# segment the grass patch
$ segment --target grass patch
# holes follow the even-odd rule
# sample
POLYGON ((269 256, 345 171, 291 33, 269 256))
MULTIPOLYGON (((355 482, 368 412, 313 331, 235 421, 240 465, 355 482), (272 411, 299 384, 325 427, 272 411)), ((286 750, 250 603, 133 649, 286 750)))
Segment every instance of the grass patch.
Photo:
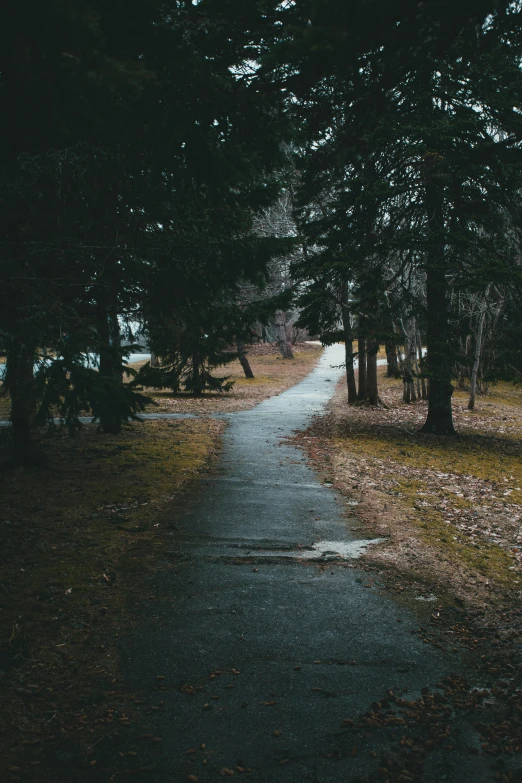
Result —
POLYGON ((422 401, 409 405, 402 403, 402 381, 384 377, 384 369, 379 369, 380 394, 388 407, 347 406, 345 381, 339 385, 327 415, 316 420, 303 443, 320 469, 326 465, 336 486, 358 504, 356 513, 370 535, 387 538, 387 543, 368 551, 365 561, 373 567, 395 571, 398 579, 415 577, 419 584, 429 581, 438 597, 451 596, 474 606, 512 606, 522 581, 522 395, 519 388, 507 383, 496 384, 491 395, 478 398, 475 412, 467 411, 468 394, 455 392, 453 406, 458 438, 445 438, 419 433, 427 412, 427 403, 422 401))
MULTIPOLYGON (((510 501, 522 504, 522 465, 520 441, 508 438, 494 438, 478 435, 463 437, 457 439, 428 437, 415 434, 407 436, 391 433, 387 435, 369 432, 354 432, 346 439, 342 438, 336 439, 337 444, 358 454, 395 462, 403 466, 417 469, 472 476, 487 481, 496 482, 501 488, 504 484, 511 489, 510 501)), ((451 496, 457 502, 459 498, 451 496)))
MULTIPOLYGON (((419 528, 421 538, 426 545, 440 551, 448 560, 458 566, 463 566, 473 573, 477 572, 487 579, 507 586, 511 584, 513 577, 512 567, 514 562, 513 557, 501 548, 483 541, 478 544, 461 534, 445 521, 443 515, 435 509, 419 509, 416 504, 419 492, 427 488, 426 483, 421 481, 399 480, 398 485, 401 501, 411 509, 416 511, 413 521, 419 528)), ((458 507, 462 508, 470 505, 463 499, 459 499, 458 507)))

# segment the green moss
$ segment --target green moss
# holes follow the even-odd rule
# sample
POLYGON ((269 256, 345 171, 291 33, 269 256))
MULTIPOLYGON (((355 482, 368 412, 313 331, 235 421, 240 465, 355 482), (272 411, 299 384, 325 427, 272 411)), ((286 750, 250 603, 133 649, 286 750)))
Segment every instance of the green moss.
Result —
MULTIPOLYGON (((348 438, 337 438, 337 443, 348 451, 385 460, 390 460, 402 465, 416 469, 434 470, 443 473, 453 473, 461 475, 469 475, 483 480, 497 482, 502 488, 505 478, 509 478, 510 502, 522 504, 522 461, 520 453, 520 440, 516 438, 495 438, 478 435, 454 439, 450 438, 426 438, 418 434, 400 436, 396 434, 364 433, 352 433, 348 438)), ((452 501, 458 502, 459 498, 451 494, 452 501)))
POLYGON ((472 572, 477 572, 492 581, 507 585, 512 582, 512 573, 510 569, 515 562, 514 558, 498 546, 482 541, 478 544, 472 541, 466 536, 460 533, 452 526, 445 523, 441 514, 435 509, 415 508, 418 491, 427 487, 420 481, 398 480, 398 488, 403 502, 416 512, 413 522, 419 527, 421 538, 430 546, 439 551, 441 555, 458 566, 463 566, 472 572))
MULTIPOLYGON (((494 483, 492 494, 500 498, 504 490, 510 489, 509 503, 522 504, 522 466, 520 438, 512 437, 487 437, 475 434, 455 439, 428 437, 417 434, 400 433, 390 427, 388 430, 351 432, 347 436, 334 438, 335 448, 345 453, 358 455, 367 460, 386 465, 386 474, 394 478, 393 494, 411 511, 410 521, 418 527, 420 538, 437 552, 439 557, 500 585, 507 586, 511 584, 515 559, 509 552, 496 545, 467 535, 454 526, 446 523, 441 512, 418 502, 422 499, 446 500, 452 510, 467 509, 473 505, 469 499, 460 496, 444 485, 445 481, 432 482, 433 472, 444 474, 454 474, 460 481, 467 476, 494 483), (394 475, 394 464, 398 468, 394 475)), ((480 502, 487 505, 491 501, 486 494, 480 502)))

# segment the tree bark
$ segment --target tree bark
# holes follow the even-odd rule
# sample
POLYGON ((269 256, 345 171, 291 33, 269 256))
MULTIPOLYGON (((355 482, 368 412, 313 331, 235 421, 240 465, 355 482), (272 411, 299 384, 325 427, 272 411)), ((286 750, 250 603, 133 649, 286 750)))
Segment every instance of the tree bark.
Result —
MULTIPOLYGON (((455 435, 452 414, 452 396, 454 388, 452 384, 452 365, 449 348, 450 337, 449 333, 448 290, 446 278, 446 266, 442 186, 439 177, 441 164, 436 153, 431 153, 432 161, 425 163, 428 169, 426 179, 424 199, 425 212, 428 223, 428 245, 426 257, 426 301, 427 305, 426 320, 427 354, 426 361, 430 383, 427 419, 420 432, 440 435, 455 435)), ((433 148, 428 144, 428 149, 433 148)))
POLYGON ((238 358, 240 362, 244 372, 246 378, 250 379, 254 379, 254 375, 250 365, 245 351, 244 344, 241 342, 237 342, 237 348, 238 358))
POLYGON ((410 350, 411 354, 411 365, 414 370, 414 382, 416 397, 416 399, 421 399, 420 367, 418 359, 418 339, 417 341, 418 333, 416 318, 413 316, 412 323, 412 329, 410 350))
POLYGON ((201 358, 199 353, 194 353, 192 359, 192 382, 193 392, 194 396, 201 396, 203 392, 203 386, 201 376, 201 358))
POLYGON ((423 373, 423 363, 422 344, 422 340, 419 328, 416 331, 416 338, 418 357, 418 366, 420 371, 421 391, 421 396, 422 400, 427 400, 428 398, 426 379, 423 373))
POLYGON ((358 400, 363 400, 366 398, 367 382, 367 364, 366 345, 366 341, 363 336, 359 335, 358 340, 358 378, 359 382, 358 395, 358 400))
POLYGON ((401 323, 404 339, 403 385, 403 402, 408 404, 416 401, 416 396, 413 369, 416 355, 415 338, 415 321, 409 323, 406 329, 401 318, 401 323))
POLYGON ((123 377, 122 368, 121 333, 117 314, 100 313, 98 332, 101 338, 99 365, 99 370, 102 376, 113 378, 121 381, 123 377))
POLYGON ((396 345, 391 342, 385 342, 385 348, 387 360, 387 377, 396 378, 400 377, 400 373, 398 364, 397 353, 396 345))
POLYGON ((367 370, 366 375, 366 401, 371 405, 378 405, 379 401, 378 390, 377 365, 377 354, 380 346, 374 343, 369 349, 367 353, 367 359, 366 366, 367 370))
POLYGON ((345 283, 342 292, 342 298, 341 313, 345 347, 345 363, 347 384, 348 404, 352 404, 356 402, 357 398, 357 391, 354 367, 353 337, 350 313, 347 304, 348 291, 345 283))
POLYGON ((485 303, 479 319, 475 343, 475 353, 474 362, 471 374, 470 392, 470 396, 468 404, 468 410, 474 410, 476 394, 477 386, 477 381, 481 358, 484 328, 486 313, 485 303))
POLYGON ((37 398, 34 374, 34 366, 36 354, 34 347, 21 343, 14 343, 7 351, 5 383, 10 395, 11 407, 12 459, 15 464, 30 467, 42 466, 45 461, 40 446, 38 431, 35 422, 37 407, 37 398))
POLYGON ((277 310, 275 314, 276 340, 283 359, 292 359, 294 358, 290 342, 288 339, 286 328, 286 314, 281 310, 277 310))
POLYGON ((97 304, 97 327, 99 343, 99 372, 104 382, 105 388, 105 396, 102 413, 99 418, 101 430, 108 434, 120 434, 122 427, 121 418, 113 403, 112 397, 115 390, 115 384, 122 383, 122 363, 121 336, 118 318, 116 309, 109 310, 109 302, 111 294, 109 287, 101 285, 98 293, 97 304))

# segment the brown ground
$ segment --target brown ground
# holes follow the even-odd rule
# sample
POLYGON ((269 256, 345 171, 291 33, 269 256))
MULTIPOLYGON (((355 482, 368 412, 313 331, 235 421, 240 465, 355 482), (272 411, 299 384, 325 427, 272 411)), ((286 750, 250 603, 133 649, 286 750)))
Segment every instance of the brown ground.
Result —
MULTIPOLYGON (((213 374, 217 377, 228 377, 234 382, 234 386, 230 392, 219 394, 206 393, 200 399, 184 394, 174 394, 168 391, 145 390, 157 404, 149 408, 149 412, 178 413, 185 412, 204 414, 219 412, 231 412, 249 409, 266 398, 279 394, 302 380, 311 370, 323 351, 319 344, 303 343, 294 347, 294 360, 283 360, 276 346, 261 344, 249 348, 248 357, 255 379, 246 379, 239 361, 234 361, 222 368, 218 368, 213 374)), ((137 370, 141 364, 131 365, 137 370)))
POLYGON ((317 420, 305 437, 316 436, 308 442, 310 449, 320 447, 336 486, 357 505, 357 516, 378 535, 387 538, 386 543, 371 549, 366 558, 369 562, 406 569, 430 582, 451 587, 454 594, 474 605, 482 606, 509 590, 519 591, 522 577, 522 391, 505 384, 494 387, 491 395, 480 397, 474 413, 467 410, 467 394, 456 391, 454 398, 455 422, 460 436, 454 439, 422 435, 417 430, 425 419, 427 403, 421 401, 410 406, 401 402, 402 382, 384 378, 385 368, 380 368, 381 398, 388 407, 346 406, 344 382, 339 386, 327 415, 317 420))

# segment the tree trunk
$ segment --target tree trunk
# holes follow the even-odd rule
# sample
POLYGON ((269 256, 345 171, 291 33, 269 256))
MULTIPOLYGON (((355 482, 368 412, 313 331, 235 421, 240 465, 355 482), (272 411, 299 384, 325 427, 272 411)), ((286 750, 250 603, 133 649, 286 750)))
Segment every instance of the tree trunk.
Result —
POLYGON ((113 434, 120 434, 122 427, 121 417, 116 409, 114 397, 115 386, 122 383, 122 365, 121 334, 116 310, 109 311, 108 303, 111 293, 109 288, 102 285, 98 293, 97 306, 97 326, 99 345, 99 372, 104 382, 105 389, 103 409, 99 417, 100 427, 104 433, 113 434))
POLYGON ((45 462, 40 446, 38 430, 35 424, 35 420, 37 409, 37 398, 34 374, 34 367, 36 352, 34 348, 21 343, 16 343, 8 348, 6 364, 6 372, 5 383, 10 395, 11 407, 12 459, 15 464, 30 467, 41 466, 45 462))
POLYGON ((99 369, 102 376, 110 377, 122 381, 123 376, 122 371, 121 333, 118 318, 116 314, 106 314, 100 314, 99 326, 98 331, 101 338, 100 350, 99 369))
POLYGON ((342 301, 341 310, 345 347, 345 363, 347 384, 348 400, 348 404, 352 404, 356 402, 357 398, 357 392, 354 367, 353 337, 350 312, 346 303, 348 295, 347 290, 347 285, 344 284, 342 292, 342 301))
POLYGON ((414 367, 415 379, 416 399, 421 399, 420 367, 418 357, 418 353, 417 349, 418 345, 418 331, 415 317, 413 318, 411 342, 411 348, 412 366, 414 367))
POLYGON ((275 314, 276 340, 283 359, 292 359, 294 358, 290 342, 288 338, 286 327, 286 316, 285 312, 281 310, 277 310, 275 314))
MULTIPOLYGON (((424 205, 429 234, 426 261, 426 298, 427 354, 426 361, 430 383, 427 419, 420 432, 440 435, 455 435, 452 414, 452 364, 449 347, 449 339, 448 288, 446 278, 445 247, 442 186, 439 177, 440 162, 437 162, 437 153, 431 153, 432 162, 425 163, 429 168, 426 179, 424 205)), ((434 149, 428 144, 428 149, 434 149)))
POLYGON ((151 367, 158 368, 160 365, 160 361, 158 356, 153 353, 151 353, 150 363, 151 367))
POLYGON ((358 341, 358 378, 359 382, 358 395, 358 400, 363 400, 366 398, 367 382, 367 366, 366 343, 366 339, 359 334, 358 341))
POLYGON ((422 343, 421 335, 419 329, 417 329, 416 334, 416 338, 418 357, 418 366, 420 371, 421 389, 421 400, 428 400, 426 379, 423 373, 423 366, 422 343))
POLYGON ((199 353, 194 353, 192 359, 192 388, 194 396, 201 396, 203 392, 203 387, 201 375, 201 358, 199 353))
POLYGON ((244 372, 246 378, 250 379, 254 379, 254 375, 250 365, 242 342, 237 342, 237 348, 238 358, 240 362, 244 372))
POLYGON ((478 325, 475 343, 475 353, 474 362, 471 374, 470 395, 468 406, 468 410, 473 410, 475 405, 476 392, 477 388, 477 381, 480 364, 482 350, 483 336, 486 313, 486 308, 485 305, 480 315, 478 325))
POLYGON ((375 344, 368 350, 367 357, 367 361, 366 365, 367 369, 366 378, 366 401, 372 405, 378 405, 379 401, 378 392, 377 365, 377 354, 380 346, 375 344))
POLYGON ((409 381, 405 375, 403 378, 403 402, 407 404, 411 403, 411 388, 412 384, 409 381))
POLYGON ((403 402, 407 403, 407 404, 416 402, 417 398, 415 390, 415 385, 414 380, 412 375, 406 372, 403 378, 403 402))
POLYGON ((398 364, 397 355, 396 345, 391 342, 385 342, 385 348, 387 360, 387 377, 396 378, 400 377, 400 373, 398 364))
POLYGON ((408 328, 405 328, 401 318, 401 324, 404 337, 404 351, 403 374, 403 402, 408 404, 417 401, 413 371, 416 356, 415 337, 415 321, 413 318, 413 325, 410 321, 408 328))

